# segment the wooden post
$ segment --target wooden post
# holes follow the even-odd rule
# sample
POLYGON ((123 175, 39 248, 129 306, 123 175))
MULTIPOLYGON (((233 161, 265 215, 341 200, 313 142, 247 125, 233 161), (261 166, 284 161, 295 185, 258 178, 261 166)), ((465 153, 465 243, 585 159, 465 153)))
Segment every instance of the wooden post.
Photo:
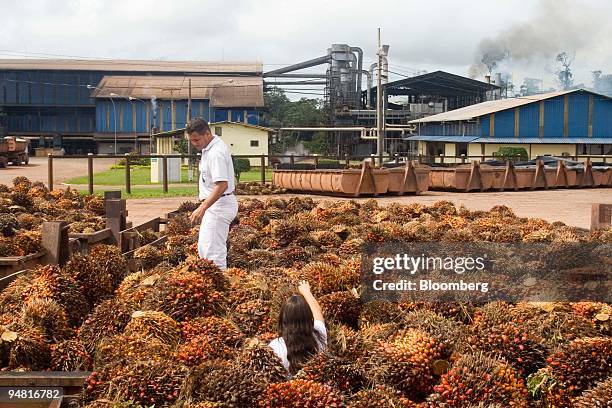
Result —
POLYGON ((42 247, 46 252, 44 263, 51 265, 62 265, 69 259, 69 247, 68 224, 66 221, 55 221, 51 222, 44 222, 42 226, 42 247))
POLYGON ((163 155, 165 156, 162 156, 162 175, 163 191, 164 193, 168 193, 168 167, 167 156, 163 155))
POLYGON ((53 156, 52 154, 48 154, 48 187, 51 192, 53 189, 53 156))
POLYGON ((345 155, 345 167, 348 168, 350 167, 350 162, 349 155, 347 152, 345 155))
POLYGON ((315 154, 314 157, 314 166, 316 170, 318 168, 319 160, 318 155, 315 154))
POLYGON ((93 168, 93 155, 92 153, 88 153, 87 157, 88 163, 88 193, 91 195, 95 194, 94 193, 93 168))
POLYGON ((131 184, 130 163, 130 157, 128 153, 126 153, 125 156, 125 182, 126 192, 127 194, 131 194, 131 184))
POLYGON ((291 154, 290 157, 290 164, 293 169, 295 162, 295 158, 293 154, 291 154))
POLYGON ((105 202, 106 222, 106 228, 111 229, 114 244, 120 244, 120 232, 126 229, 126 219, 127 215, 126 204, 126 199, 110 199, 105 202))
POLYGON ((262 154, 260 160, 260 171, 261 181, 260 179, 261 185, 265 185, 266 179, 265 181, 266 171, 265 154, 262 154))
POLYGON ((595 231, 601 229, 612 227, 612 204, 605 204, 596 203, 592 204, 591 219, 591 231, 595 231))
POLYGON ((110 190, 104 192, 104 200, 106 201, 112 199, 121 199, 121 191, 119 190, 110 190))

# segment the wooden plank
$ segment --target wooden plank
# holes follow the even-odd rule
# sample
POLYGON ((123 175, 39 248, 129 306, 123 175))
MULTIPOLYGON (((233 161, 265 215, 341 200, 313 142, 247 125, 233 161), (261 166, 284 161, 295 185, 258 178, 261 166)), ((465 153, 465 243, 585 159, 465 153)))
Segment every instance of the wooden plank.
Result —
POLYGON ((45 222, 42 226, 42 247, 45 251, 47 255, 43 258, 43 262, 50 265, 62 265, 69 259, 69 248, 68 223, 64 221, 55 221, 51 222, 45 222))
MULTIPOLYGON (((166 242, 168 238, 169 237, 164 235, 158 239, 142 247, 149 246, 153 246, 158 247, 166 243, 166 242)), ((133 258, 134 252, 140 248, 136 248, 134 249, 124 253, 123 256, 124 256, 128 259, 129 259, 133 258)))
POLYGON ((92 233, 73 233, 69 234, 69 237, 78 239, 83 240, 90 244, 97 243, 105 240, 112 237, 112 231, 110 228, 106 228, 99 231, 92 233))
POLYGON ((595 231, 601 229, 608 228, 612 226, 612 204, 608 204, 594 203, 591 210, 591 231, 595 231))
POLYGON ((9 371, 5 372, 0 372, 0 386, 10 387, 11 386, 21 386, 25 387, 29 386, 58 387, 81 387, 86 379, 91 373, 86 371, 72 371, 68 372, 58 371, 40 371, 20 372, 9 371))
POLYGON ((114 243, 120 244, 120 232, 126 229, 126 219, 127 215, 126 206, 126 199, 110 199, 105 202, 106 217, 106 227, 111 229, 112 233, 112 237, 111 238, 114 243))
POLYGON ((31 260, 42 258, 46 254, 44 251, 40 251, 40 252, 23 256, 5 257, 0 258, 0 266, 9 265, 16 265, 21 264, 27 262, 31 260))

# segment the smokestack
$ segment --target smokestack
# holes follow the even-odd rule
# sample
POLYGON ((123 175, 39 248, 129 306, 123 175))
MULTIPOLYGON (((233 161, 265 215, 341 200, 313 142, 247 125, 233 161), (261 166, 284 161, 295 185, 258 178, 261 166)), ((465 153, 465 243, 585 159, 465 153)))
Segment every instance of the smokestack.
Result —
POLYGON ((502 76, 499 72, 495 74, 495 85, 500 86, 502 86, 502 76))

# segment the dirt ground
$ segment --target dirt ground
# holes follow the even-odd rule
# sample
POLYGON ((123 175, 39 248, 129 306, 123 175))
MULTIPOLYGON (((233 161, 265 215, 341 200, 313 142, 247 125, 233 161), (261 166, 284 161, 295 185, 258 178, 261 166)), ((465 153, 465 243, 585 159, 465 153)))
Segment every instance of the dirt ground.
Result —
MULTIPOLYGON (((541 218, 550 222, 561 221, 569 225, 584 228, 590 228, 591 203, 612 203, 612 188, 607 188, 589 189, 503 192, 467 193, 437 192, 431 191, 418 196, 388 197, 377 198, 381 204, 396 202, 407 204, 418 202, 424 204, 431 204, 440 200, 449 200, 458 205, 464 204, 470 210, 488 210, 493 206, 503 204, 513 209, 518 216, 541 218)), ((128 200, 129 219, 137 224, 158 216, 162 216, 168 212, 177 208, 179 204, 185 201, 192 201, 196 198, 182 197, 163 199, 138 199, 128 200)), ((343 198, 324 196, 311 196, 318 200, 348 200, 343 198)), ((282 194, 271 197, 286 198, 293 196, 301 196, 296 194, 282 194)), ((255 196, 255 198, 266 199, 266 196, 255 196)), ((239 200, 247 198, 249 196, 239 196, 239 200)), ((356 200, 367 200, 364 198, 356 200)))
MULTIPOLYGON (((0 184, 4 184, 11 185, 14 178, 18 176, 24 176, 33 181, 41 181, 47 184, 48 178, 47 174, 48 166, 48 159, 45 157, 31 157, 28 165, 24 166, 14 166, 10 165, 4 168, 0 168, 0 184)), ((59 159, 55 158, 53 163, 54 181, 54 185, 58 188, 60 183, 67 179, 75 177, 82 176, 87 174, 87 159, 59 159)), ((115 163, 115 159, 102 158, 94 160, 94 173, 103 171, 108 169, 115 163)))

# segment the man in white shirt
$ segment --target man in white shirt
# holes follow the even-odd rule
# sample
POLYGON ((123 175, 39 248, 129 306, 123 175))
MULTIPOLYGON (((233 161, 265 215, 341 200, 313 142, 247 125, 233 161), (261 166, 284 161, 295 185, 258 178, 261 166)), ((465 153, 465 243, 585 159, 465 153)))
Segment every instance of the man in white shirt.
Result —
POLYGON ((190 219, 193 224, 201 222, 198 244, 199 257, 211 260, 224 271, 227 267, 227 240, 230 224, 236 216, 238 211, 238 204, 234 191, 235 187, 233 163, 229 147, 222 141, 220 137, 212 133, 206 121, 201 118, 195 118, 187 125, 186 130, 190 142, 196 149, 201 150, 201 155, 199 185, 199 198, 201 202, 200 206, 191 214, 190 219))

